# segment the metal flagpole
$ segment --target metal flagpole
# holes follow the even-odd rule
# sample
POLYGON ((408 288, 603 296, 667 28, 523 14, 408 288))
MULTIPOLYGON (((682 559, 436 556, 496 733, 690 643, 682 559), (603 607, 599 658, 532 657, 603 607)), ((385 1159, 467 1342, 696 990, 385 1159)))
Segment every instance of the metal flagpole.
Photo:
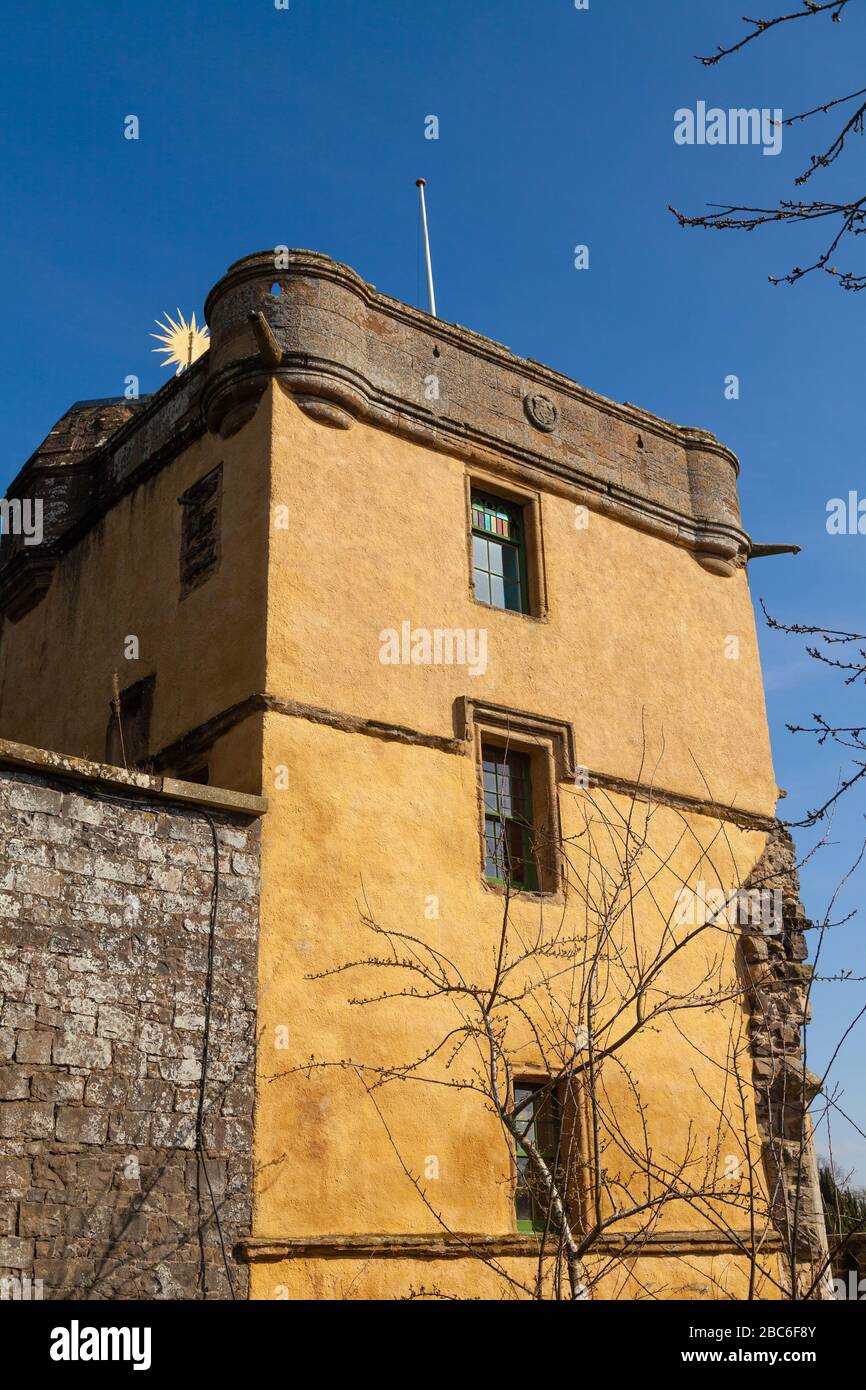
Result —
POLYGON ((432 316, 437 317, 435 294, 433 280, 432 267, 424 190, 426 185, 426 180, 421 178, 416 181, 416 186, 419 187, 424 238, 428 288, 429 310, 432 316))

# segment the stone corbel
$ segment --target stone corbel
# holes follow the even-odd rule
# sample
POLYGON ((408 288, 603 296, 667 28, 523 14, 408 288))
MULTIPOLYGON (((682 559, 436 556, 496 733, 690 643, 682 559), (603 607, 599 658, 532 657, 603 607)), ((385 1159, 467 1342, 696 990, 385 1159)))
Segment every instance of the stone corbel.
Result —
POLYGON ((18 621, 41 601, 50 586, 57 561, 56 557, 34 551, 24 550, 4 568, 0 582, 0 612, 14 623, 18 621))
POLYGON ((236 433, 254 416, 267 385, 269 374, 262 372, 256 363, 238 371, 236 367, 228 374, 208 383, 202 403, 202 413, 208 431, 225 439, 236 433))
POLYGON ((320 423, 338 429, 349 430, 357 419, 368 413, 368 402, 359 390, 340 378, 327 374, 294 369, 286 370, 285 363, 276 380, 282 389, 306 415, 320 423))

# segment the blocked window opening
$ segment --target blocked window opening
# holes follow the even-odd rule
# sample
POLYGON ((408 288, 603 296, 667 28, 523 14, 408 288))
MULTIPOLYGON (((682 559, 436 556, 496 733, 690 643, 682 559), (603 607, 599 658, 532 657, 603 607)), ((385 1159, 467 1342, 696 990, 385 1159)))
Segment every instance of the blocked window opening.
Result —
POLYGON ((221 550, 222 463, 186 491, 178 500, 182 508, 182 525, 180 563, 181 600, 211 577, 219 567, 221 550))
POLYGON ((106 761, 110 764, 126 768, 138 768, 146 761, 149 750, 151 720, 155 683, 155 676, 151 675, 121 691, 118 700, 112 699, 106 738, 106 761))

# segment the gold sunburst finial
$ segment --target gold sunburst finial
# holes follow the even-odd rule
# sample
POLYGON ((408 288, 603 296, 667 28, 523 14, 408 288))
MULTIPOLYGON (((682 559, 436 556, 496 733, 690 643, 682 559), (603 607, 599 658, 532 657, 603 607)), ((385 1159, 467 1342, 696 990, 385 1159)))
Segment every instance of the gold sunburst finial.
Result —
POLYGON ((151 351, 164 354, 163 367, 178 363, 175 375, 179 375, 195 362, 209 347, 209 331, 206 325, 198 326, 194 311, 188 324, 179 308, 177 312, 178 321, 176 323, 166 311, 165 315, 166 323, 156 320, 156 326, 165 331, 149 335, 164 345, 151 351))

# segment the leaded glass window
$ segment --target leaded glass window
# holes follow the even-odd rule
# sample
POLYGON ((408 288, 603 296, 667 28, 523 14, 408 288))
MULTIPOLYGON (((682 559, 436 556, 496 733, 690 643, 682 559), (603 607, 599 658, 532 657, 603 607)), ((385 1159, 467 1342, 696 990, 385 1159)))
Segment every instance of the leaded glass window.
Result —
POLYGON ((556 1096, 548 1086, 524 1083, 514 1086, 514 1110, 520 1133, 515 1142, 517 1173, 515 1200, 518 1231, 532 1232, 545 1230, 547 1223, 548 1204, 544 1185, 533 1168, 521 1139, 527 1139, 535 1146, 552 1176, 556 1176, 560 1138, 560 1113, 556 1096))
POLYGON ((485 814, 485 877, 491 881, 529 890, 537 890, 538 874, 533 851, 532 794, 530 760, 526 754, 489 745, 482 745, 482 768, 485 814))
POLYGON ((471 504, 472 518, 473 572, 475 596, 481 601, 497 608, 520 612, 529 612, 523 510, 520 506, 486 494, 473 492, 471 504))

